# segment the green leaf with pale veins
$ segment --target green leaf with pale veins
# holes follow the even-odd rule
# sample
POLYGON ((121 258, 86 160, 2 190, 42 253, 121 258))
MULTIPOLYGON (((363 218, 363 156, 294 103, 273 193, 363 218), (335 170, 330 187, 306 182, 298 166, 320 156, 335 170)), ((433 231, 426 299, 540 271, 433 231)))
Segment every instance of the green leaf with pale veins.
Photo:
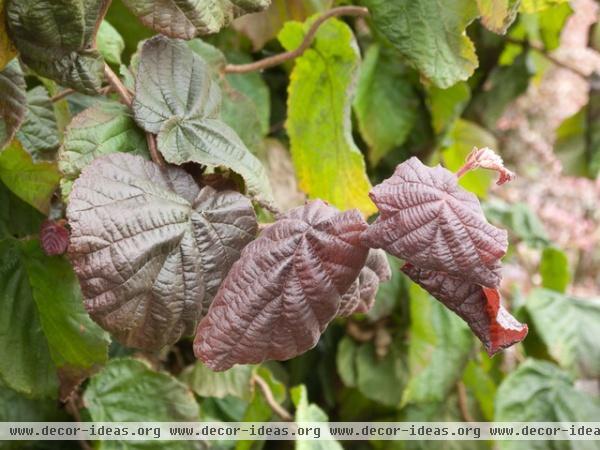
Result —
POLYGON ((91 321, 84 309, 78 283, 69 263, 63 257, 51 257, 44 254, 37 240, 18 240, 7 238, 0 242, 0 363, 0 376, 11 388, 32 396, 56 396, 58 392, 58 381, 57 368, 61 379, 69 381, 80 379, 107 360, 108 335, 91 321))
POLYGON ((6 0, 6 11, 9 34, 18 50, 24 63, 41 76, 52 79, 62 85, 90 94, 96 93, 101 86, 103 78, 104 62, 100 54, 93 46, 94 35, 101 11, 107 0, 6 0))
POLYGON ((368 7, 375 26, 403 55, 415 67, 426 77, 439 87, 447 88, 459 81, 468 79, 478 65, 478 61, 473 43, 466 35, 465 29, 479 14, 476 2, 472 0, 458 0, 442 3, 437 0, 362 0, 363 4, 368 7))
MULTIPOLYGON (((495 421, 550 422, 577 422, 596 421, 600 414, 600 400, 596 396, 585 393, 575 388, 571 376, 552 363, 532 359, 528 359, 504 379, 497 392, 495 410, 495 421)), ((550 448, 564 450, 578 450, 583 448, 579 441, 552 441, 558 445, 549 447, 547 441, 500 441, 500 450, 546 450, 550 448)), ((596 441, 586 448, 597 449, 599 445, 596 441)))
MULTIPOLYGON (((159 422, 198 421, 200 412, 198 405, 191 390, 181 382, 166 373, 152 370, 147 363, 136 359, 112 359, 99 374, 92 377, 83 397, 83 401, 93 421, 155 421, 159 422)), ((168 449, 189 449, 196 448, 193 442, 173 441, 168 444, 168 449)), ((100 449, 123 449, 122 441, 103 441, 100 449)), ((127 443, 127 448, 150 448, 147 442, 139 441, 127 443)))
POLYGON ((16 195, 23 200, 36 208, 43 213, 48 213, 51 199, 52 196, 58 186, 60 175, 55 163, 47 162, 34 162, 31 155, 26 151, 18 141, 14 140, 4 151, 0 153, 0 180, 16 195))
POLYGON ((398 56, 384 47, 374 44, 367 51, 361 70, 354 106, 361 134, 370 147, 369 158, 374 166, 391 150, 403 144, 411 131, 417 117, 416 111, 419 107, 419 98, 412 84, 409 71, 401 62, 398 56))
POLYGON ((204 365, 201 361, 197 361, 194 365, 187 367, 179 377, 181 381, 187 384, 198 396, 203 397, 223 398, 227 396, 234 396, 242 399, 251 400, 252 396, 250 385, 250 381, 253 369, 251 365, 237 365, 228 370, 220 372, 215 372, 204 365))
POLYGON ((461 378, 468 359, 469 354, 473 348, 472 334, 465 322, 434 299, 418 285, 412 284, 410 288, 410 302, 411 330, 408 354, 410 376, 403 397, 403 404, 443 402, 461 378))
POLYGON ((600 376, 600 348, 598 344, 600 333, 600 299, 578 299, 545 289, 538 289, 533 291, 527 299, 526 307, 537 332, 548 348, 550 355, 558 361, 560 365, 582 378, 595 378, 600 376))
POLYGON ((477 0, 482 23, 487 28, 492 31, 503 35, 516 18, 521 2, 521 0, 477 0))
MULTIPOLYGON (((352 139, 351 120, 351 107, 354 87, 356 83, 360 59, 352 32, 348 26, 339 20, 330 19, 319 28, 311 48, 295 61, 288 90, 288 114, 286 125, 290 139, 292 157, 301 189, 311 197, 320 198, 343 210, 357 208, 368 217, 377 209, 368 196, 371 186, 366 174, 364 158, 352 139)), ((294 49, 299 46, 314 18, 304 23, 288 22, 278 36, 285 49, 294 49)))
POLYGON ((58 130, 53 105, 46 89, 42 86, 38 86, 27 92, 27 112, 25 120, 21 128, 17 133, 16 137, 22 143, 26 150, 35 156, 43 156, 39 153, 49 152, 58 148, 59 144, 58 130))
POLYGON ((100 53, 107 62, 119 66, 122 62, 121 56, 125 48, 125 43, 122 37, 119 33, 110 23, 105 20, 103 20, 99 28, 96 40, 96 45, 100 53))
POLYGON ((27 99, 25 90, 26 86, 24 76, 17 60, 12 60, 0 73, 0 152, 10 142, 26 117, 26 103, 27 99))
POLYGON ((235 18, 244 14, 261 11, 267 8, 270 4, 271 0, 147 0, 123 0, 124 4, 147 26, 160 33, 174 38, 189 39, 201 34, 210 34, 215 33, 230 23, 235 18))
POLYGON ((204 165, 212 169, 225 167, 241 175, 245 182, 247 191, 259 201, 272 206, 274 202, 266 171, 260 162, 247 148, 235 131, 220 118, 220 110, 222 103, 221 91, 209 66, 183 42, 158 36, 144 43, 136 78, 136 93, 133 104, 134 115, 137 123, 147 131, 158 134, 157 146, 167 161, 174 164, 193 162, 204 165), (171 69, 177 67, 176 72, 171 69))
POLYGON ((61 193, 66 198, 69 194, 73 183, 83 169, 96 158, 103 155, 119 152, 135 154, 149 159, 149 155, 144 132, 137 126, 127 107, 115 102, 110 103, 106 102, 91 107, 78 114, 71 122, 67 128, 63 144, 60 149, 58 161, 59 169, 63 176, 61 180, 61 193))

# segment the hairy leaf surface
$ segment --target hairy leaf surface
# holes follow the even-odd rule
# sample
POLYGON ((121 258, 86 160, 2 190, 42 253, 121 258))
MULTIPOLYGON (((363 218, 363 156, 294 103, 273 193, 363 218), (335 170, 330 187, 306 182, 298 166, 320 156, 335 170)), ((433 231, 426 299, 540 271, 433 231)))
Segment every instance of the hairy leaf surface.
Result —
POLYGON ((40 75, 54 80, 60 84, 90 94, 95 94, 102 85, 104 63, 100 53, 92 46, 97 22, 106 0, 7 0, 6 11, 9 33, 20 54, 21 60, 40 75))
POLYGON ((314 346, 330 321, 335 317, 343 295, 359 274, 366 260, 368 249, 360 245, 360 234, 367 226, 357 210, 342 213, 318 200, 292 210, 264 231, 259 238, 246 247, 223 283, 205 318, 199 323, 194 344, 195 355, 214 370, 224 370, 236 364, 258 363, 268 359, 285 360, 301 354, 314 346))
POLYGON ((227 25, 235 18, 244 14, 265 10, 270 4, 272 0, 127 0, 122 1, 145 25, 162 34, 176 38, 190 39, 198 35, 215 33, 227 25))
POLYGON ((26 103, 27 102, 25 90, 26 87, 24 77, 18 61, 14 60, 5 67, 0 73, 0 151, 10 142, 26 117, 26 103))
POLYGON ((73 182, 79 175, 81 171, 96 158, 105 155, 118 152, 129 153, 149 158, 144 132, 138 128, 129 111, 125 106, 114 102, 106 102, 88 108, 73 118, 66 130, 64 141, 59 153, 59 168, 63 176, 61 180, 61 188, 63 196, 68 196, 73 182))
POLYGON ((389 281, 391 278, 391 270, 385 252, 381 250, 374 249, 370 250, 365 264, 358 277, 348 290, 342 297, 338 316, 343 317, 349 316, 353 313, 365 313, 369 311, 373 305, 380 283, 389 281))
POLYGON ((38 86, 27 92, 27 111, 24 123, 17 133, 16 136, 26 149, 35 156, 40 152, 46 152, 54 150, 59 147, 59 141, 57 125, 52 102, 46 90, 43 86, 38 86))
POLYGON ((465 80, 471 76, 478 64, 473 42, 466 36, 465 29, 468 24, 478 17, 479 13, 476 2, 472 0, 458 0, 442 3, 437 0, 363 0, 363 4, 368 7, 376 27, 419 71, 439 87, 447 88, 459 81, 465 80))
POLYGON ((487 222, 476 197, 458 186, 456 176, 440 166, 431 168, 424 165, 415 156, 398 166, 393 176, 374 188, 370 194, 381 214, 364 235, 368 246, 382 249, 420 268, 441 272, 489 287, 497 287, 500 281, 499 260, 507 250, 507 232, 491 225, 487 222))
POLYGON ((86 306, 93 319, 127 345, 148 349, 157 349, 177 341, 181 336, 192 334, 198 320, 206 309, 230 267, 239 256, 239 252, 257 233, 256 217, 250 201, 237 192, 228 191, 218 192, 208 186, 200 190, 191 177, 182 169, 171 167, 162 172, 157 165, 140 157, 126 154, 113 154, 97 159, 84 170, 72 189, 67 215, 72 231, 69 253, 82 287, 86 306))
POLYGON ((402 269, 405 274, 429 292, 446 306, 466 321, 473 332, 483 343, 487 351, 491 355, 524 339, 528 330, 527 326, 518 322, 500 303, 499 292, 495 289, 486 288, 461 278, 454 277, 442 272, 436 272, 418 268, 410 264, 406 264, 402 269))
MULTIPOLYGON (((340 20, 330 19, 320 27, 311 48, 295 61, 288 90, 288 114, 286 125, 290 139, 292 157, 301 189, 313 198, 321 198, 341 209, 357 208, 367 216, 376 211, 367 194, 371 186, 366 175, 364 157, 352 139, 351 120, 351 106, 360 60, 355 40, 350 28, 340 20)), ((304 23, 288 22, 279 35, 280 42, 288 50, 298 48, 313 20, 304 23)))
POLYGON ((136 78, 136 93, 133 106, 136 121, 144 130, 158 134, 158 148, 168 162, 175 164, 194 162, 213 168, 226 167, 241 175, 245 181, 248 192, 268 204, 273 204, 271 188, 264 168, 258 159, 251 153, 233 130, 220 119, 221 92, 208 65, 184 43, 159 36, 146 42, 142 49, 140 62, 136 78))

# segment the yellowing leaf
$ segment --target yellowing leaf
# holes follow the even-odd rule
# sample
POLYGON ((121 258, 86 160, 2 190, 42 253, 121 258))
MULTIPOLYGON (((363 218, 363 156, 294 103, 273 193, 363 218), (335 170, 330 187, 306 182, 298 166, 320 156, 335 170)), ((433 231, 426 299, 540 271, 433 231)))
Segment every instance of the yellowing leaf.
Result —
POLYGON ((497 33, 504 34, 515 19, 521 2, 521 0, 477 0, 482 22, 486 28, 497 33))
MULTIPOLYGON (((288 90, 288 117, 286 125, 290 137, 292 157, 301 189, 311 197, 319 197, 341 209, 357 208, 365 215, 372 215, 376 210, 368 195, 371 186, 366 174, 364 158, 352 138, 350 117, 353 92, 360 60, 356 44, 349 26, 338 20, 329 20, 320 27, 312 47, 296 60, 288 90)), ((312 21, 303 24, 289 21, 279 35, 279 40, 286 49, 294 49, 298 47, 312 21)))
MULTIPOLYGON (((2 70, 11 59, 18 54, 16 50, 7 34, 6 25, 4 20, 0 20, 0 70, 2 70)), ((0 18, 4 16, 4 0, 0 0, 0 18)))
POLYGON ((565 0, 522 0, 520 11, 524 13, 533 13, 541 11, 555 5, 568 2, 565 0))

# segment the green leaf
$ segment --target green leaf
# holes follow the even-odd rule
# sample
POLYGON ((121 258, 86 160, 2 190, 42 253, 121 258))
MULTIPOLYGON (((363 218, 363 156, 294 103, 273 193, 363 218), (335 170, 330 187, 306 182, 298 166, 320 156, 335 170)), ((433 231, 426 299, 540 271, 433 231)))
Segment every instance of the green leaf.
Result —
POLYGON ((243 176, 247 191, 257 199, 268 205, 273 205, 273 197, 265 169, 257 158, 251 154, 236 133, 219 118, 221 103, 221 92, 218 85, 212 78, 212 71, 204 61, 183 43, 158 36, 148 41, 143 46, 136 81, 136 93, 133 105, 136 122, 147 131, 158 134, 158 148, 168 162, 179 165, 188 162, 196 162, 212 169, 226 167, 243 176), (172 66, 179 69, 175 72, 171 71, 172 66))
POLYGON ((200 34, 210 34, 215 33, 230 23, 235 18, 244 14, 260 11, 269 6, 271 0, 221 0, 217 1, 209 0, 166 0, 158 2, 154 0, 123 0, 124 4, 147 26, 162 34, 175 38, 190 39, 200 34))
MULTIPOLYGON (((167 373, 153 371, 148 364, 139 360, 123 358, 110 360, 101 372, 92 377, 83 397, 84 403, 88 410, 93 421, 161 421, 166 422, 189 421, 197 421, 200 413, 198 405, 193 394, 188 387, 167 373)), ((173 442, 169 443, 169 449, 188 449, 195 448, 193 442, 173 442)), ((123 448, 119 441, 104 441, 101 446, 102 450, 123 448)), ((148 442, 128 442, 127 448, 149 448, 148 442)))
POLYGON ((61 194, 66 198, 70 193, 72 184, 77 178, 82 170, 96 158, 100 156, 117 152, 131 153, 149 159, 149 155, 144 132, 138 128, 127 107, 115 102, 106 102, 91 107, 76 115, 67 128, 63 144, 60 149, 58 159, 58 165, 63 177, 61 181, 61 194))
POLYGON ((113 0, 106 15, 106 19, 117 31, 123 38, 125 42, 124 59, 128 60, 132 54, 136 52, 139 42, 151 37, 155 34, 153 31, 142 24, 136 17, 124 4, 122 0, 113 0))
POLYGON ((107 62, 119 66, 122 62, 121 56, 125 48, 125 42, 119 33, 110 23, 105 20, 104 19, 100 25, 96 39, 96 45, 100 53, 107 62))
POLYGON ((594 74, 591 78, 587 115, 586 144, 586 153, 588 164, 588 168, 587 173, 589 177, 596 179, 600 173, 600 76, 594 74))
POLYGON ((2 352, 0 356, 0 375, 11 388, 32 396, 56 396, 58 386, 57 369, 61 378, 69 382, 80 379, 107 360, 108 336, 91 320, 84 309, 78 283, 69 263, 63 257, 49 257, 43 253, 37 240, 18 241, 13 239, 0 240, 0 296, 2 312, 0 316, 0 336, 2 352))
POLYGON ((433 130, 438 134, 442 134, 446 132, 462 114, 471 97, 469 85, 465 82, 459 82, 449 88, 442 89, 432 85, 427 89, 427 103, 431 114, 433 130))
POLYGON ((411 131, 417 117, 416 111, 419 107, 419 99, 411 81, 411 76, 406 67, 401 64, 399 56, 374 43, 367 51, 361 70, 354 106, 360 131, 370 148, 369 158, 372 164, 376 165, 389 151, 403 144, 411 131))
POLYGON ((494 199, 483 204, 484 213, 491 222, 506 228, 516 237, 524 242, 533 248, 544 247, 550 244, 549 238, 543 225, 540 220, 527 204, 523 203, 517 203, 509 204, 498 199, 494 199))
POLYGON ((348 336, 345 336, 339 341, 336 356, 336 366, 338 374, 345 386, 350 387, 355 387, 357 383, 357 376, 356 359, 358 347, 355 343, 352 338, 348 336))
POLYGON ((187 384, 198 396, 203 397, 223 398, 227 396, 234 396, 242 399, 251 400, 250 383, 253 367, 248 365, 238 365, 228 370, 221 372, 215 372, 206 367, 201 361, 197 361, 194 365, 187 367, 180 376, 180 380, 187 384))
POLYGON ((21 237, 38 233, 45 216, 28 204, 13 194, 4 184, 0 182, 0 205, 3 205, 0 209, 0 239, 6 236, 21 237))
MULTIPOLYGON (((6 24, 4 20, 0 20, 0 71, 2 71, 5 67, 17 54, 17 52, 9 37, 7 33, 6 24)), ((0 17, 4 17, 5 13, 4 9, 5 0, 0 0, 0 17)))
POLYGON ((504 34, 515 19, 517 15, 521 2, 521 0, 477 0, 482 23, 487 28, 492 31, 500 34, 504 34))
POLYGON ((369 8, 375 26, 402 54, 406 59, 426 77, 439 87, 447 88, 462 80, 468 79, 473 73, 478 64, 474 46, 465 33, 465 27, 480 15, 474 0, 458 0, 442 5, 436 0, 394 0, 363 0, 363 4, 369 8))
POLYGON ((52 196, 58 186, 60 176, 55 163, 45 162, 33 162, 31 155, 25 151, 19 142, 15 140, 0 154, 0 180, 14 193, 23 200, 36 208, 44 214, 48 213, 51 199, 52 196))
POLYGON ((41 422, 48 421, 69 422, 71 419, 65 411, 60 409, 58 404, 55 400, 37 399, 30 399, 7 387, 0 384, 0 421, 7 422, 19 422, 24 421, 41 422))
POLYGON ((494 413, 494 401, 496 394, 497 387, 495 382, 490 373, 484 368, 482 363, 474 360, 470 360, 467 365, 463 377, 463 382, 467 390, 472 392, 476 400, 485 421, 493 421, 494 413))
MULTIPOLYGON (((315 404, 308 402, 308 396, 306 388, 303 384, 290 389, 290 392, 293 402, 296 407, 295 418, 295 422, 328 422, 328 417, 320 407, 315 404)), ((297 440, 295 446, 295 450, 343 450, 343 448, 336 440, 324 441, 319 441, 297 440)))
POLYGON ((472 333, 466 323, 436 300, 418 285, 412 284, 410 288, 410 315, 411 319, 408 358, 410 375, 402 401, 404 405, 414 403, 443 402, 461 378, 473 345, 472 333))
POLYGON ((562 293, 564 293, 570 281, 570 277, 569 262, 566 254, 559 249, 552 247, 547 247, 543 249, 540 265, 540 273, 542 277, 542 287, 562 293))
POLYGON ((587 153, 587 148, 586 136, 588 121, 588 104, 581 109, 580 111, 564 120, 556 130, 556 139, 554 145, 554 152, 560 161, 565 175, 576 176, 586 176, 588 173, 588 167, 589 161, 587 153))
MULTIPOLYGON (((265 399, 261 390, 255 386, 252 393, 252 398, 244 414, 242 421, 269 421, 275 413, 265 399)), ((256 368, 256 375, 261 377, 269 387, 275 400, 281 404, 286 400, 286 386, 274 376, 271 370, 264 366, 260 366, 256 368)), ((240 443, 235 447, 239 450, 247 447, 246 445, 240 443)))
MULTIPOLYGON (((286 126, 290 139, 292 157, 301 189, 313 198, 318 197, 343 210, 357 208, 367 217, 377 210, 367 195, 371 186, 366 174, 364 158, 352 139, 350 118, 353 90, 358 74, 359 56, 352 32, 348 26, 339 20, 327 20, 319 29, 311 48, 295 61, 288 90, 288 114, 286 126)), ((288 22, 278 36, 280 41, 287 50, 298 48, 314 18, 304 23, 288 22)))
POLYGON ((529 84, 531 74, 527 65, 527 59, 525 54, 521 54, 515 59, 511 65, 505 66, 499 66, 493 69, 487 79, 485 84, 486 88, 478 93, 473 100, 467 113, 467 117, 472 118, 482 124, 489 129, 495 129, 497 123, 509 104, 526 91, 529 84))
POLYGON ((402 264, 400 260, 386 253, 392 274, 391 280, 380 284, 373 307, 366 314, 370 321, 375 322, 387 316, 390 316, 402 298, 406 293, 406 281, 407 279, 400 269, 402 264))
POLYGON ((546 9, 552 6, 567 2, 569 0, 522 0, 521 5, 520 11, 524 13, 535 13, 546 9))
POLYGON ((106 0, 7 0, 6 11, 9 33, 24 63, 40 75, 54 80, 60 84, 90 94, 96 93, 102 85, 104 62, 99 52, 92 47, 97 23, 106 0))
POLYGON ((537 289, 532 292, 526 301, 526 307, 537 332, 548 348, 550 355, 558 361, 561 366, 584 378, 594 378, 600 376, 600 347, 598 343, 600 336, 600 299, 579 299, 565 296, 559 293, 547 290, 537 289))
POLYGON ((11 141, 24 120, 26 113, 26 102, 27 100, 25 90, 26 86, 22 71, 17 60, 13 60, 0 73, 0 151, 11 141))
MULTIPOLYGON (((442 156, 445 167, 454 172, 460 169, 464 163, 467 156, 474 147, 482 148, 483 147, 497 148, 497 142, 495 138, 491 133, 472 122, 462 119, 458 119, 449 133, 445 143, 445 147, 442 152, 442 156)), ((475 170, 467 173, 459 179, 459 185, 472 192, 481 198, 486 198, 488 191, 490 185, 494 179, 495 175, 492 171, 482 170, 475 170)))
MULTIPOLYGON (((568 421, 595 421, 600 415, 600 400, 596 397, 575 389, 573 385, 573 379, 565 372, 559 369, 556 365, 546 362, 532 359, 528 359, 504 379, 497 392, 496 400, 495 421, 551 422, 568 421)), ((545 450, 549 448, 546 441, 501 441, 500 446, 502 450, 522 449, 545 450)), ((575 441, 555 441, 553 448, 562 449, 578 449, 582 447, 575 441)), ((589 448, 598 448, 597 441, 589 448)))
POLYGON ((396 407, 400 405, 408 374, 405 351, 399 340, 395 340, 384 357, 377 357, 373 343, 362 344, 356 351, 356 384, 359 391, 367 398, 387 406, 396 407))
POLYGON ((58 130, 52 102, 46 90, 43 86, 38 86, 27 92, 27 112, 25 120, 21 128, 16 135, 17 139, 22 143, 26 150, 35 156, 45 156, 38 153, 50 152, 58 148, 59 144, 58 130))

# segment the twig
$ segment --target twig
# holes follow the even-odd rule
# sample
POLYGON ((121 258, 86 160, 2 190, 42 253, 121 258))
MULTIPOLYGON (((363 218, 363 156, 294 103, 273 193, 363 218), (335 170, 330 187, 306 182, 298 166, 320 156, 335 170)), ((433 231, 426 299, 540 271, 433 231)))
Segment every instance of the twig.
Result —
POLYGON ((293 421, 293 416, 276 401, 270 388, 266 381, 256 373, 252 375, 252 383, 258 385, 262 392, 265 399, 267 403, 271 408, 282 420, 287 421, 293 421))
MULTIPOLYGON (((133 99, 128 89, 124 85, 118 76, 114 72, 109 65, 105 63, 105 70, 104 68, 105 75, 109 83, 125 104, 130 108, 132 107, 133 99)), ((146 132, 146 139, 152 161, 161 167, 165 167, 166 163, 157 148, 156 139, 154 134, 146 132)))
MULTIPOLYGON (((82 422, 78 407, 75 401, 75 395, 72 395, 67 401, 65 407, 68 412, 74 417, 75 421, 79 423, 82 422)), ((78 440, 82 450, 92 450, 91 445, 85 440, 78 440)))
POLYGON ((327 11, 317 18, 313 23, 306 34, 303 41, 297 49, 282 53, 259 60, 251 63, 238 65, 230 64, 226 65, 224 69, 225 73, 244 73, 263 70, 277 65, 300 56, 310 47, 320 26, 331 17, 344 16, 366 16, 370 13, 367 8, 355 6, 340 6, 342 7, 333 8, 327 11))
POLYGON ((467 394, 465 385, 462 381, 458 381, 457 384, 458 401, 458 405, 462 415, 463 419, 467 422, 473 422, 475 421, 468 409, 467 394))
POLYGON ((585 79, 588 78, 588 75, 577 68, 566 63, 558 59, 554 56, 549 53, 544 47, 536 43, 526 41, 517 39, 510 37, 505 37, 506 42, 513 44, 531 48, 540 54, 549 61, 555 65, 570 71, 576 74, 585 79))
POLYGON ((54 103, 59 101, 76 92, 74 89, 69 88, 62 91, 58 93, 50 98, 51 102, 54 103))

